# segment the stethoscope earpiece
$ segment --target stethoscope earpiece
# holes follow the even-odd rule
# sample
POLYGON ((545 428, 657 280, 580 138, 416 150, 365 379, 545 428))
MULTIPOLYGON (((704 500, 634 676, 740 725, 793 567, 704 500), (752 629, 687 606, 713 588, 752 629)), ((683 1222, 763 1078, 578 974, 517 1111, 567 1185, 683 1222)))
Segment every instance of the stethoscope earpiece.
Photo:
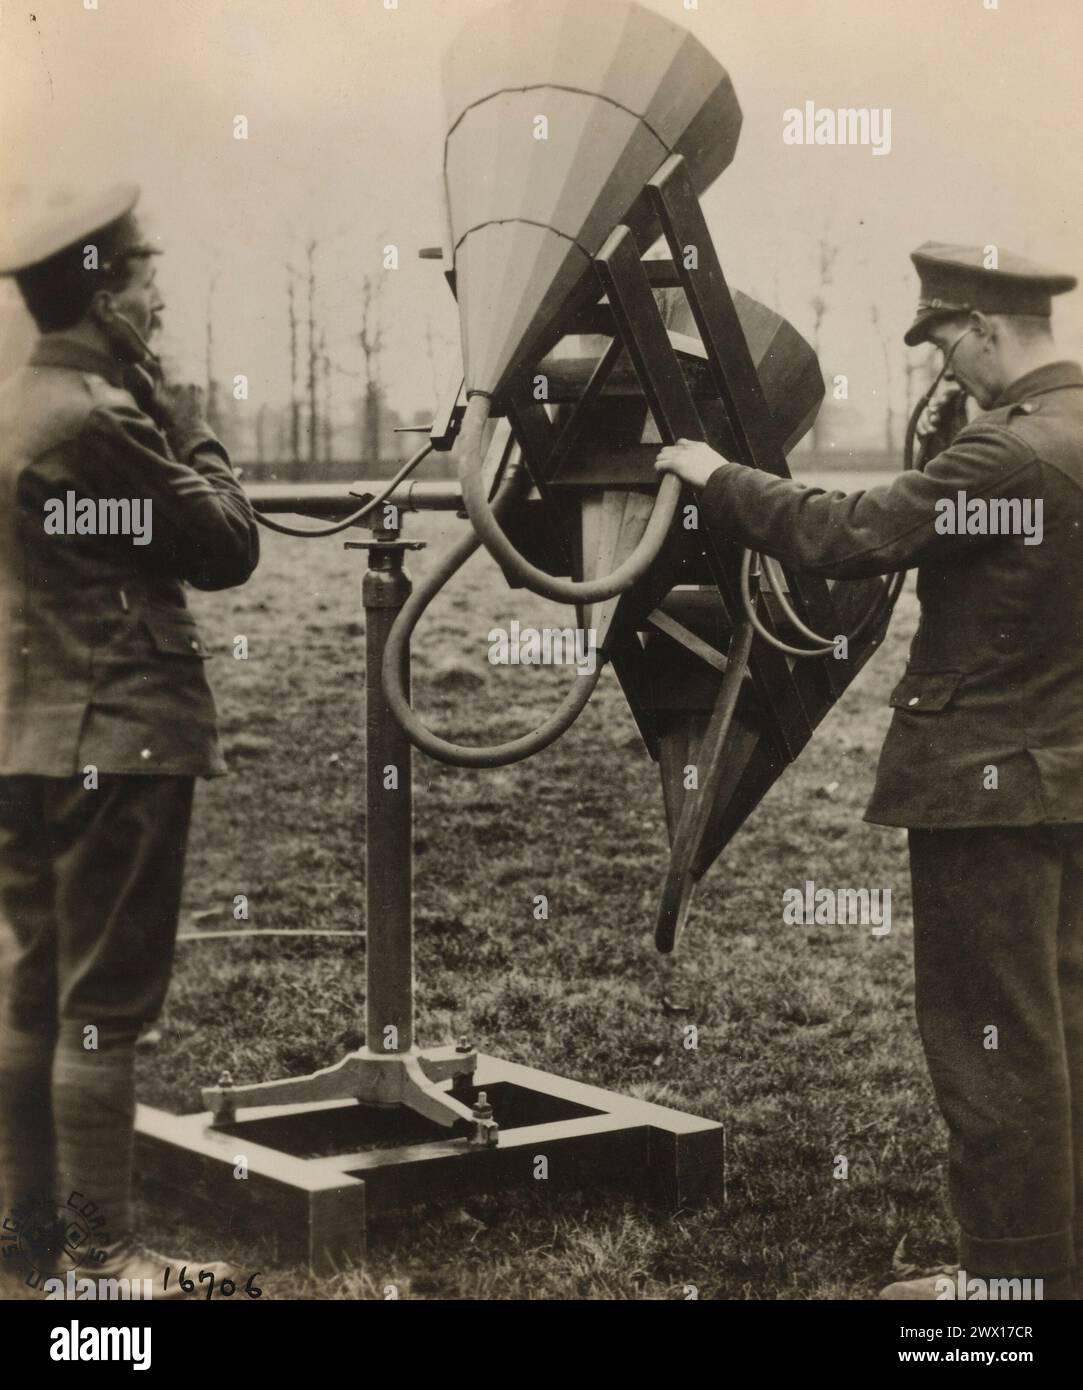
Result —
POLYGON ((918 401, 911 415, 906 432, 906 440, 904 446, 904 465, 909 470, 915 466, 913 454, 917 427, 921 417, 950 368, 957 349, 964 338, 976 331, 973 327, 967 327, 952 343, 946 352, 943 365, 929 388, 918 401))
POLYGON ((128 317, 115 307, 110 297, 105 313, 109 320, 119 323, 143 356, 145 363, 159 365, 159 359, 148 342, 128 317))

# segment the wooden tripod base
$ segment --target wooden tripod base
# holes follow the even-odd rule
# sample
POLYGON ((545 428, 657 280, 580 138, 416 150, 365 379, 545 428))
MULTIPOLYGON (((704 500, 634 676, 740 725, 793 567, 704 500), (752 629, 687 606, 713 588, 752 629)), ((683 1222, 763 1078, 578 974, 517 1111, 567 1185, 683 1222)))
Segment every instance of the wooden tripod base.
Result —
POLYGON ((721 1124, 478 1053, 475 1074, 459 1098, 470 1107, 484 1090, 500 1125, 499 1144, 487 1147, 449 1136, 445 1128, 404 1107, 371 1107, 350 1099, 263 1106, 241 1111, 233 1121, 215 1126, 210 1111, 179 1116, 140 1105, 136 1115, 136 1172, 151 1192, 165 1193, 232 1233, 241 1228, 276 1237, 279 1259, 304 1261, 314 1274, 326 1275, 364 1258, 369 1218, 426 1203, 452 1201, 494 1191, 561 1191, 601 1186, 620 1187, 676 1210, 722 1197, 725 1134, 721 1124))

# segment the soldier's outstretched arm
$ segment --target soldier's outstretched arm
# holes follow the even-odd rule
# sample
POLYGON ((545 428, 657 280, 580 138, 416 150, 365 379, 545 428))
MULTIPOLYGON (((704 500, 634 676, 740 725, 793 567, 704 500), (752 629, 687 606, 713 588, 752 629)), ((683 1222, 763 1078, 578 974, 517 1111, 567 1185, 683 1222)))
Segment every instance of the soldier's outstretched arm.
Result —
POLYGON ((848 493, 811 487, 724 459, 705 444, 684 440, 659 452, 657 468, 672 471, 701 490, 700 503, 703 521, 711 532, 809 572, 835 578, 862 578, 909 568, 932 554, 998 542, 999 536, 960 534, 948 525, 948 515, 955 516, 959 497, 987 499, 1036 496, 1042 468, 1032 448, 1004 424, 975 421, 922 472, 905 472, 889 485, 848 493))
POLYGON ((117 404, 98 406, 85 420, 78 446, 83 480, 96 496, 142 498, 150 500, 153 532, 149 558, 199 589, 216 590, 243 584, 255 568, 259 557, 259 533, 252 507, 232 468, 225 448, 199 415, 188 414, 166 424, 165 431, 135 405, 117 404))

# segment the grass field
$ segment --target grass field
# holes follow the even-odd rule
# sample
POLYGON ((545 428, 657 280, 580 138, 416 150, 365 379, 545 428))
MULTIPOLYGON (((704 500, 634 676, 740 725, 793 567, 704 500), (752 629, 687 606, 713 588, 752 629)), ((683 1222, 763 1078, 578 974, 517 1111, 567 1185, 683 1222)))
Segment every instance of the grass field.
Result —
MULTIPOLYGON (((861 823, 887 715, 886 694, 902 666, 917 607, 907 591, 886 643, 701 885, 690 928, 675 960, 657 956, 650 935, 667 852, 659 780, 610 672, 574 729, 536 760, 495 772, 456 771, 415 755, 418 1038, 436 1044, 467 1033, 479 1049, 725 1122, 728 1154, 726 1202, 699 1212, 664 1213, 600 1192, 546 1199, 539 1189, 386 1219, 373 1229, 368 1264, 319 1281, 284 1263, 267 1241, 250 1246, 232 1228, 190 1227, 176 1211, 146 1209, 148 1241, 193 1258, 228 1258, 255 1270, 269 1298, 381 1298, 390 1283, 405 1297, 468 1299, 658 1299, 687 1297, 738 1299, 862 1299, 874 1296, 904 1235, 910 1257, 938 1262, 950 1253, 939 1171, 943 1135, 925 1077, 912 1016, 909 896, 904 833, 861 823), (891 888, 892 932, 876 939, 866 927, 782 925, 782 892, 809 879, 818 885, 891 888), (682 1029, 691 1020, 699 1029, 698 1051, 685 1050, 682 1029), (548 895, 550 920, 533 919, 536 893, 548 895)), ((264 560, 246 588, 191 599, 216 656, 209 666, 232 776, 199 785, 181 931, 230 929, 235 894, 248 896, 253 929, 363 926, 363 629, 358 592, 365 559, 336 539, 302 542, 264 533, 264 560), (249 638, 249 660, 232 659, 234 635, 249 638)), ((199 1089, 227 1068, 238 1083, 303 1073, 330 1064, 361 1041, 364 942, 257 938, 182 942, 157 1048, 139 1054, 139 1098, 180 1112, 200 1108, 199 1089)), ((564 622, 564 615, 526 593, 509 591, 488 559, 476 558, 432 607, 415 643, 415 701, 440 731, 470 742, 489 742, 534 725, 558 698, 566 674, 551 669, 490 667, 485 638, 491 625, 564 622)), ((409 524, 432 545, 410 564, 418 575, 461 523, 428 517, 409 524)))
MULTIPOLYGON (((672 1216, 598 1193, 547 1198, 537 1191, 424 1210, 376 1226, 367 1265, 320 1282, 281 1264, 270 1246, 249 1249, 228 1230, 189 1228, 167 1211, 147 1213, 156 1242, 260 1268, 270 1297, 375 1298, 392 1282, 403 1296, 449 1298, 681 1298, 692 1284, 703 1298, 870 1298, 890 1271, 892 1252, 904 1235, 911 1255, 936 1261, 950 1253, 938 1168, 943 1137, 922 1066, 912 1015, 909 900, 904 833, 861 823, 887 715, 886 695, 903 662, 917 607, 905 594, 887 642, 700 887, 691 927, 674 962, 657 957, 649 936, 667 849, 658 778, 611 674, 570 734, 532 762, 493 772, 457 771, 415 756, 417 962, 420 1041, 437 1044, 466 1033, 484 1050, 725 1122, 729 1163, 725 1204, 672 1216), (783 926, 781 893, 805 882, 892 889, 893 930, 881 939, 856 926, 783 926), (550 920, 533 920, 534 894, 549 896, 550 920), (698 1024, 698 1051, 681 1045, 686 1021, 698 1024), (690 1009, 679 1016, 662 1007, 663 995, 690 1009), (848 1177, 836 1177, 838 1154, 848 1159, 848 1177)), ((229 929, 235 893, 248 895, 253 928, 355 928, 363 922, 362 557, 333 540, 302 542, 265 534, 264 561, 244 590, 192 597, 208 638, 221 654, 210 664, 232 776, 199 787, 182 930, 229 929), (247 662, 229 654, 236 633, 249 637, 247 662)), ((239 1082, 300 1073, 330 1064, 361 1040, 363 942, 257 939, 182 943, 158 1048, 140 1056, 140 1098, 176 1110, 198 1109, 198 1089, 227 1067, 239 1082)), ((487 665, 485 634, 495 624, 556 621, 545 602, 507 588, 488 560, 476 558, 430 610, 415 651, 415 700, 441 732, 486 743, 535 724, 558 696, 562 672, 487 665)), ((410 563, 419 574, 458 523, 426 517, 410 527, 433 544, 410 563)))

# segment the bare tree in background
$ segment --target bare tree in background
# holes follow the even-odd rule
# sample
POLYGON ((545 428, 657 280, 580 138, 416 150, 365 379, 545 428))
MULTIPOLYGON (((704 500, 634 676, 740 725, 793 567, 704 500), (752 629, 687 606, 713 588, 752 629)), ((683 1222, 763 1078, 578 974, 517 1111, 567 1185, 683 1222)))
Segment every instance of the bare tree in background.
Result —
POLYGON ((870 308, 870 322, 877 331, 884 362, 885 400, 885 423, 884 446, 888 455, 893 456, 895 452, 895 432, 894 427, 895 415, 893 401, 894 383, 889 346, 880 328, 881 320, 878 306, 874 303, 870 308))
MULTIPOLYGON (((826 292, 833 284, 833 267, 839 252, 838 246, 830 240, 826 228, 819 241, 817 251, 817 289, 811 301, 813 312, 812 346, 819 359, 821 349, 821 331, 827 307, 826 292)), ((822 452, 824 419, 822 410, 814 418, 810 433, 811 448, 814 453, 822 452)))
POLYGON ((425 342, 426 356, 430 369, 433 406, 435 410, 439 402, 440 386, 434 335, 431 316, 426 315, 425 342))
POLYGON ((287 283, 289 326, 290 362, 290 460, 296 464, 300 455, 300 404, 298 396, 298 323, 295 296, 295 270, 287 263, 287 283))
POLYGON ((444 331, 435 329, 431 315, 426 317, 425 343, 426 357, 429 364, 432 393, 432 407, 436 408, 441 404, 445 393, 451 389, 459 375, 456 370, 458 354, 458 342, 444 331))
POLYGON ((255 426, 256 456, 258 462, 265 462, 267 458, 267 422, 268 406, 266 400, 260 404, 256 415, 255 426))
POLYGON ((906 356, 904 369, 905 391, 905 406, 906 416, 908 421, 920 393, 922 389, 928 385, 928 375, 926 362, 910 353, 906 356), (918 383, 915 387, 915 378, 918 383))
POLYGON ((206 302, 205 372, 206 376, 206 414, 208 423, 216 433, 221 433, 221 413, 219 405, 218 384, 215 373, 214 354, 213 301, 219 273, 216 269, 209 280, 206 302))
POLYGON ((308 306, 308 459, 311 466, 318 463, 319 415, 317 390, 319 355, 316 333, 315 314, 316 281, 315 270, 315 254, 318 243, 314 238, 306 243, 308 306))
POLYGON ((333 409, 331 361, 328 352, 325 332, 321 329, 319 340, 319 360, 323 389, 322 438, 322 455, 325 464, 330 464, 332 460, 333 409))
POLYGON ((383 331, 379 310, 379 299, 382 282, 367 274, 362 284, 361 305, 361 326, 358 339, 363 355, 362 458, 369 465, 378 464, 380 453, 382 385, 380 378, 380 355, 383 344, 383 331))

